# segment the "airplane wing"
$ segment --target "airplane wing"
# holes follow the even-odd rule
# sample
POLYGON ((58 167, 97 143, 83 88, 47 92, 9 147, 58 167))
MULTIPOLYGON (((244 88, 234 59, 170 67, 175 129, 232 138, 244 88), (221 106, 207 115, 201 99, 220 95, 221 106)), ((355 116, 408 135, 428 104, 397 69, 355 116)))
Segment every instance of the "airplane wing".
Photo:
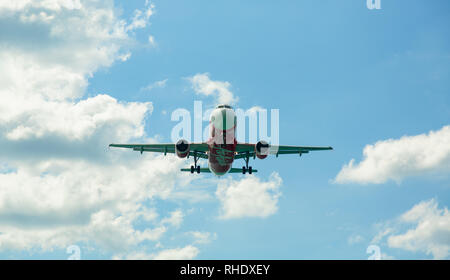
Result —
MULTIPOLYGON (((334 148, 330 147, 325 147, 303 146, 281 146, 269 145, 269 154, 274 154, 278 157, 279 154, 299 154, 300 156, 304 153, 309 153, 310 151, 331 150, 334 148)), ((245 143, 240 143, 242 144, 237 144, 236 149, 237 154, 235 155, 235 159, 246 158, 247 156, 252 157, 256 157, 255 148, 255 144, 245 143)))
MULTIPOLYGON (((112 147, 127 148, 135 150, 133 151, 138 151, 142 153, 145 152, 155 152, 164 153, 165 156, 168 153, 175 153, 175 143, 168 143, 166 144, 111 144, 108 146, 112 147)), ((200 158, 208 159, 207 150, 208 152, 208 145, 205 143, 190 143, 190 149, 189 156, 196 154, 200 158)))

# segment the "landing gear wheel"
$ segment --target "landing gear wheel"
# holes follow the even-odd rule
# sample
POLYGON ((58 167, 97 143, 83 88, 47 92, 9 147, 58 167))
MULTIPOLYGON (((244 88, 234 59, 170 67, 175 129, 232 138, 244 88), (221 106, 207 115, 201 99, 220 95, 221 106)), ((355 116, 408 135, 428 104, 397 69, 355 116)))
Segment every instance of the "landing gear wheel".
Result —
MULTIPOLYGON (((200 172, 200 166, 197 165, 198 158, 197 153, 198 152, 194 151, 194 165, 191 165, 190 171, 191 173, 192 174, 196 172, 198 175, 200 172)), ((189 154, 188 155, 189 157, 189 154)))
POLYGON ((249 168, 249 160, 250 156, 249 152, 247 152, 245 158, 244 156, 245 163, 246 165, 242 167, 242 174, 246 174, 247 171, 249 173, 247 174, 252 174, 253 170, 251 166, 249 168))

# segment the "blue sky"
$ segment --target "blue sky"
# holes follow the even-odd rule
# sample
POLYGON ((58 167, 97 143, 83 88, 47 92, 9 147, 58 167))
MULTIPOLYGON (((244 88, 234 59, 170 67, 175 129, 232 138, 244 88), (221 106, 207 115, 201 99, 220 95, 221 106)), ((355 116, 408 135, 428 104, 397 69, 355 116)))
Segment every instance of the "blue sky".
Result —
MULTIPOLYGON (((48 61, 61 59, 58 65, 65 65, 86 79, 86 86, 74 85, 81 94, 54 101, 75 104, 103 94, 118 101, 114 110, 121 119, 107 117, 111 125, 96 126, 92 135, 81 129, 67 132, 60 127, 43 128, 30 125, 30 130, 15 132, 13 122, 0 114, 1 142, 21 143, 32 152, 34 141, 49 139, 66 147, 99 147, 93 154, 36 156, 33 162, 53 164, 52 160, 76 160, 80 171, 92 164, 97 168, 122 164, 133 166, 148 164, 186 166, 192 164, 169 157, 162 159, 127 151, 109 151, 105 146, 111 142, 153 140, 170 143, 171 130, 176 123, 170 120, 170 113, 179 107, 193 111, 194 100, 202 100, 205 109, 215 105, 215 95, 207 97, 195 92, 190 78, 206 73, 211 81, 229 82, 228 90, 239 99, 234 106, 245 110, 257 106, 268 109, 280 109, 280 144, 333 146, 334 151, 312 152, 301 157, 290 155, 252 161, 251 165, 259 171, 252 181, 244 181, 241 173, 218 179, 205 174, 198 178, 178 175, 176 168, 121 186, 123 188, 149 180, 153 182, 167 181, 168 196, 159 188, 154 196, 131 202, 145 210, 157 212, 158 219, 134 217, 131 211, 122 212, 120 197, 109 203, 120 205, 109 210, 115 222, 120 217, 130 217, 131 229, 144 232, 147 228, 165 228, 164 235, 115 247, 102 239, 100 229, 84 229, 84 223, 92 225, 96 217, 110 218, 102 211, 105 204, 84 205, 87 215, 78 222, 66 224, 53 221, 52 209, 61 209, 69 220, 76 220, 78 206, 59 205, 42 211, 52 222, 31 226, 11 222, 10 217, 32 217, 31 213, 11 213, 0 218, 0 258, 67 258, 66 247, 72 243, 80 246, 83 258, 112 258, 170 256, 200 259, 368 259, 367 247, 372 244, 380 246, 382 258, 411 259, 449 258, 450 216, 447 209, 449 204, 450 158, 448 128, 450 117, 450 36, 449 23, 450 3, 446 1, 381 1, 382 10, 368 10, 365 1, 304 1, 266 1, 152 1, 153 7, 143 1, 115 1, 113 10, 116 15, 131 22, 136 10, 152 12, 143 27, 126 29, 127 39, 115 37, 104 46, 115 50, 103 60, 86 55, 81 57, 95 60, 94 65, 65 62, 65 53, 58 57, 49 49, 48 61), (245 189, 246 184, 268 186, 279 177, 282 182, 266 192, 277 207, 263 218, 244 213, 241 217, 223 218, 224 205, 218 190, 245 189), (44 230, 57 233, 42 234, 47 246, 30 242, 28 236, 44 230), (11 231, 24 235, 22 245, 1 237, 11 231), (379 153, 363 155, 364 147, 380 142, 374 148, 379 153), (106 154, 94 159, 97 153, 113 153, 114 163, 106 154), (346 174, 343 169, 353 158, 354 163, 346 174), (144 112, 144 102, 151 102, 151 110, 144 112), (125 53, 131 54, 124 62, 117 58, 125 53), (433 225, 421 232, 427 220, 433 225), (135 109, 124 109, 130 104, 138 104, 135 109), (378 165, 358 165, 363 162, 374 162, 378 165), (204 241, 197 236, 193 232, 203 233, 204 241), (176 222, 176 210, 183 218, 176 222), (430 164, 424 167, 419 163, 428 160, 430 164), (142 127, 145 132, 132 135, 142 127)), ((3 152, 0 156, 0 174, 12 177, 30 168, 28 159, 3 152)), ((31 55, 40 55, 27 50, 26 44, 9 36, 14 25, 3 24, 0 34, 5 34, 5 53, 19 50, 31 55)), ((35 176, 42 177, 48 172, 65 182, 62 167, 29 172, 27 180, 9 179, 10 188, 19 182, 25 190, 35 176)), ((74 55, 98 47, 96 39, 91 44, 72 50, 74 55)), ((0 7, 2 22, 10 21, 12 8, 0 7)), ((4 192, 2 203, 20 203, 20 198, 4 192)), ((42 182, 36 193, 45 192, 47 182, 42 182)), ((69 124, 76 128, 84 119, 78 118, 69 124)), ((85 33, 70 39, 85 42, 85 33)), ((94 194, 88 191, 81 193, 86 201, 94 194)), ((107 179, 99 179, 103 188, 108 188, 107 179)), ((39 118, 40 112, 30 111, 29 115, 39 118)), ((242 166, 243 160, 237 160, 236 167, 242 166)), ((81 180, 76 188, 88 183, 81 180)), ((44 28, 52 24, 43 21, 44 28)))

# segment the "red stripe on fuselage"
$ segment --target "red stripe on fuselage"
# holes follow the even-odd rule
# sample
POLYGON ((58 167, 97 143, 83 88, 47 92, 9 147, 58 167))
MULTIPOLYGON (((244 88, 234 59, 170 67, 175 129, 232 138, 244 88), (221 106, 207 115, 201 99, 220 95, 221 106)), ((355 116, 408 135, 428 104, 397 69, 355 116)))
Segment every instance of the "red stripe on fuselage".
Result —
POLYGON ((234 136, 234 127, 227 130, 218 130, 213 127, 214 132, 214 137, 211 137, 208 142, 209 148, 209 167, 211 171, 217 175, 223 175, 227 173, 230 169, 234 160, 234 158, 237 142, 234 136), (232 143, 223 143, 223 135, 228 135, 227 141, 232 143))

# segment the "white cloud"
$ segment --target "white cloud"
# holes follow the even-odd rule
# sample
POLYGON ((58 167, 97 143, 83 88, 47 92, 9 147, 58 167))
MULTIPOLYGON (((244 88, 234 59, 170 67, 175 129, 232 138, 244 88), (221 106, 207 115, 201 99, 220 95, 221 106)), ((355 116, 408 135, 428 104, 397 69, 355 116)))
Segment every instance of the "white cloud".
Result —
POLYGON ((0 6, 0 24, 8 27, 0 38, 0 95, 3 99, 0 103, 0 167, 0 250, 52 250, 81 242, 99 247, 113 254, 135 249, 143 242, 157 242, 165 233, 169 227, 177 224, 176 214, 168 223, 157 222, 157 210, 145 208, 145 203, 155 198, 167 199, 184 175, 177 172, 184 162, 171 155, 166 158, 147 155, 137 157, 136 153, 113 150, 108 151, 107 144, 116 141, 129 141, 133 138, 144 138, 145 117, 152 112, 152 104, 147 102, 121 102, 105 94, 84 98, 89 78, 101 67, 107 67, 118 60, 125 60, 132 54, 128 49, 134 39, 130 31, 146 26, 154 6, 147 4, 144 12, 136 12, 130 24, 119 17, 112 1, 56 1, 1 1, 0 6), (148 227, 137 230, 134 224, 140 221, 149 221, 148 227))
POLYGON ((352 245, 360 243, 364 240, 364 236, 363 238, 362 236, 357 234, 352 234, 354 235, 349 236, 348 240, 347 240, 349 245, 352 245))
POLYGON ((120 56, 118 57, 120 60, 124 62, 128 60, 131 56, 131 52, 128 52, 122 55, 118 55, 120 56))
MULTIPOLYGON (((0 1, 0 25, 10 26, 0 37, 0 96, 0 179, 0 251, 51 250, 77 244, 98 247, 114 256, 192 259, 200 252, 193 245, 160 251, 156 253, 142 251, 149 241, 158 243, 171 227, 177 228, 182 224, 184 215, 181 209, 174 210, 165 218, 160 218, 156 210, 145 206, 154 199, 181 199, 195 201, 192 196, 198 196, 199 192, 185 196, 189 188, 184 188, 194 177, 179 172, 179 168, 187 162, 172 155, 165 157, 107 148, 108 143, 149 140, 144 131, 146 117, 154 110, 150 102, 122 102, 106 94, 86 96, 88 81, 99 68, 111 66, 115 61, 125 61, 130 57, 134 31, 147 26, 154 7, 147 2, 144 10, 135 12, 130 22, 119 17, 112 1, 84 1, 57 0, 53 1, 0 1)), ((229 191, 223 189, 222 200, 225 217, 248 216, 268 216, 276 211, 280 178, 276 175, 268 182, 260 182, 257 178, 245 179, 229 191), (259 199, 246 215, 226 208, 234 204, 242 208, 244 203, 235 195, 246 182, 263 186, 253 186, 251 192, 259 199)), ((219 98, 234 99, 226 82, 209 81, 213 83, 212 90, 219 98)), ((198 244, 215 237, 198 233, 194 242, 198 244)))
POLYGON ((273 214, 278 210, 278 199, 281 194, 279 190, 282 183, 280 176, 275 172, 273 172, 268 181, 261 181, 257 176, 249 176, 240 180, 234 180, 230 179, 220 181, 216 193, 217 198, 220 200, 222 208, 221 218, 228 219, 246 217, 260 217, 264 218, 273 214))
POLYGON ((152 89, 159 88, 164 88, 166 86, 168 79, 164 79, 164 80, 157 81, 150 84, 145 87, 141 88, 141 91, 151 91, 152 89))
POLYGON ((439 209, 436 200, 432 199, 427 201, 422 201, 403 214, 397 219, 391 222, 387 222, 374 239, 373 242, 379 242, 385 239, 389 247, 393 248, 397 248, 413 252, 422 252, 432 256, 436 259, 447 259, 450 255, 450 214, 447 207, 439 209))
POLYGON ((218 103, 229 104, 233 104, 237 102, 238 98, 234 96, 230 90, 231 84, 226 81, 215 81, 211 80, 208 73, 201 74, 197 74, 192 77, 188 78, 191 83, 194 90, 197 95, 213 96, 218 103))
POLYGON ((148 41, 151 47, 152 45, 152 47, 156 46, 156 42, 155 41, 154 36, 150 35, 148 38, 148 41))
MULTIPOLYGON (((89 137, 103 127, 107 126, 116 128, 110 136, 117 140, 124 139, 124 134, 127 137, 142 137, 144 132, 143 129, 143 120, 145 115, 153 110, 151 103, 140 103, 132 102, 121 104, 115 99, 107 95, 97 95, 97 96, 80 101, 76 103, 66 102, 52 102, 36 99, 36 102, 30 103, 27 108, 23 108, 21 113, 12 109, 3 111, 0 115, 5 115, 10 113, 11 117, 7 118, 3 126, 7 139, 12 140, 22 140, 32 138, 48 137, 52 135, 65 137, 74 140, 82 140, 89 137)), ((18 100, 9 99, 5 106, 10 105, 18 100)))
POLYGON ((447 174, 450 170, 450 126, 445 126, 437 131, 431 131, 427 134, 423 134, 414 136, 405 136, 398 139, 391 139, 377 142, 373 145, 367 145, 364 149, 363 153, 364 157, 360 163, 356 164, 354 159, 344 166, 335 179, 335 183, 347 183, 352 182, 365 184, 368 183, 383 183, 389 180, 400 181, 404 178, 410 176, 422 175, 431 173, 436 174, 447 174))
POLYGON ((162 250, 152 257, 152 259, 159 260, 189 260, 194 258, 198 255, 199 251, 197 247, 190 245, 180 248, 162 250))
POLYGON ((193 231, 186 233, 194 238, 194 243, 201 244, 205 244, 209 243, 213 240, 217 239, 217 235, 216 233, 204 232, 196 231, 193 231))
POLYGON ((144 11, 138 10, 138 9, 134 11, 134 15, 132 20, 130 24, 127 25, 126 30, 128 31, 141 28, 145 28, 147 25, 150 17, 153 15, 155 6, 146 0, 145 7, 146 5, 146 10, 144 11))
POLYGON ((156 253, 148 253, 140 251, 136 251, 131 253, 125 254, 118 254, 112 257, 113 259, 120 260, 120 259, 133 260, 189 260, 193 259, 197 256, 199 252, 198 248, 192 245, 186 245, 188 246, 169 249, 162 250, 156 253))
POLYGON ((387 254, 383 252, 381 254, 381 260, 394 260, 397 259, 393 256, 387 254))
POLYGON ((265 110, 265 109, 259 106, 254 106, 250 108, 245 112, 256 113, 257 113, 261 111, 265 110))
POLYGON ((183 221, 184 215, 182 211, 178 209, 178 210, 171 212, 169 217, 165 218, 160 222, 163 224, 167 224, 171 225, 175 227, 179 227, 183 221))
POLYGON ((152 255, 142 251, 136 251, 138 252, 134 252, 124 255, 119 255, 121 254, 115 255, 112 258, 112 259, 117 260, 123 260, 121 259, 130 260, 150 260, 154 257, 152 255))
POLYGON ((0 3, 0 11, 10 10, 14 11, 21 10, 25 9, 26 7, 33 8, 43 8, 47 10, 55 11, 59 11, 62 9, 69 9, 67 10, 80 9, 81 7, 81 0, 66 0, 62 1, 30 0, 20 0, 18 1, 4 1, 0 3))
MULTIPOLYGON (((123 129, 130 124, 139 127, 144 115, 151 111, 151 103, 119 103, 114 99, 106 95, 97 96, 83 100, 78 100, 84 95, 88 80, 98 68, 110 66, 114 61, 126 59, 131 53, 125 49, 132 40, 126 28, 127 24, 125 20, 118 18, 111 2, 99 2, 88 1, 24 1, 17 4, 1 4, 0 9, 0 22, 6 22, 10 28, 3 32, 0 41, 0 73, 0 94, 2 98, 0 105, 0 128, 9 140, 21 140, 29 138, 39 138, 50 134, 78 139, 87 137, 102 126, 116 122, 127 122, 118 126, 123 129), (32 15, 40 15, 44 13, 53 20, 42 20, 32 15), (30 23, 29 17, 36 18, 30 23)), ((136 131, 135 136, 142 135, 142 131, 136 131)), ((147 10, 145 20, 151 15, 147 10)))
POLYGON ((141 242, 146 240, 157 241, 166 231, 166 225, 177 226, 180 222, 180 211, 173 212, 168 220, 164 219, 154 227, 139 231, 134 229, 133 222, 139 220, 152 221, 157 218, 157 212, 142 207, 144 202, 157 197, 165 199, 169 197, 178 179, 171 174, 177 174, 181 161, 176 164, 161 157, 152 158, 148 155, 149 160, 141 159, 120 161, 111 159, 110 163, 97 165, 83 160, 53 160, 41 161, 38 165, 21 163, 16 172, 0 174, 0 236, 1 249, 25 250, 32 248, 48 249, 74 243, 91 241, 97 245, 113 252, 123 250, 130 246, 136 246, 141 242))
MULTIPOLYGON (((84 1, 51 1, 55 5, 48 5, 50 1, 29 1, 19 9, 7 5, 0 9, 0 20, 8 24, 9 28, 3 32, 0 40, 2 44, 1 52, 13 52, 14 56, 19 58, 18 68, 25 66, 31 70, 38 66, 40 71, 60 67, 65 72, 80 74, 92 74, 98 67, 109 66, 117 59, 123 47, 132 40, 126 30, 127 22, 118 17, 111 2, 107 1, 100 4, 96 1, 84 1), (31 22, 27 18, 44 13, 53 20, 40 20, 41 17, 35 16, 35 21, 31 22), (78 3, 72 5, 66 3, 78 3)), ((35 78, 47 77, 54 81, 52 76, 42 75, 39 70, 36 74, 31 72, 35 78)))

